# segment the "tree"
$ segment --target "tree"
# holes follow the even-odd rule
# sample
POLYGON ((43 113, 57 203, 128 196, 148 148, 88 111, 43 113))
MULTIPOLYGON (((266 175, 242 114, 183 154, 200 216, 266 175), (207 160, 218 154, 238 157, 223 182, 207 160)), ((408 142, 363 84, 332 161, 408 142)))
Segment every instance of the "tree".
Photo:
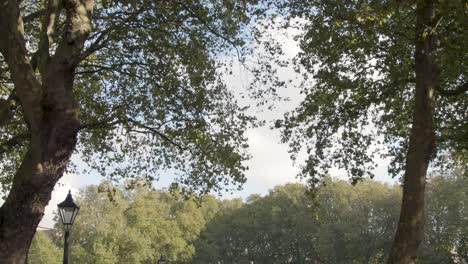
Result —
POLYGON ((428 202, 426 206, 425 225, 424 239, 422 243, 420 262, 429 264, 442 263, 468 263, 468 258, 466 252, 468 252, 468 245, 466 240, 468 237, 468 230, 465 223, 468 214, 466 205, 467 197, 468 179, 461 174, 455 172, 450 175, 445 177, 441 176, 435 176, 430 178, 426 198, 428 202))
POLYGON ((367 181, 355 188, 344 181, 327 180, 327 185, 319 187, 315 194, 308 193, 306 187, 300 184, 290 184, 275 187, 266 197, 251 196, 246 203, 240 204, 224 200, 222 209, 206 226, 195 243, 196 250, 192 263, 247 263, 251 260, 255 263, 381 263, 388 254, 391 236, 396 225, 399 211, 398 203, 401 193, 398 187, 391 187, 371 181, 367 181))
POLYGON ((466 5, 464 1, 428 0, 406 1, 320 1, 279 1, 279 10, 285 10, 289 25, 298 22, 302 33, 298 37, 301 52, 294 61, 297 70, 303 74, 304 80, 301 85, 305 98, 297 108, 275 124, 283 129, 283 141, 290 143, 293 159, 305 151, 307 156, 301 175, 308 178, 310 184, 317 185, 333 165, 345 170, 354 183, 365 177, 373 177, 372 171, 377 157, 391 158, 389 172, 394 176, 403 175, 403 194, 401 215, 388 263, 412 263, 416 261, 418 247, 423 237, 425 177, 429 166, 452 166, 451 161, 447 156, 457 157, 453 161, 467 164, 467 125, 468 110, 466 71, 466 31, 464 27, 466 5))
POLYGON ((401 196, 401 192, 397 186, 390 187, 373 181, 366 180, 357 186, 351 186, 343 181, 327 182, 327 186, 320 188, 317 198, 320 204, 317 210, 318 220, 317 236, 318 258, 325 263, 384 263, 384 258, 388 256, 391 243, 391 237, 396 226, 399 211, 398 202, 401 196))
POLYGON ((236 199, 232 200, 226 200, 221 203, 218 211, 200 234, 200 236, 198 240, 194 242, 196 253, 191 263, 234 263, 242 261, 248 261, 245 257, 245 246, 241 236, 238 235, 241 233, 246 234, 252 229, 247 229, 248 226, 245 218, 237 214, 237 210, 241 208, 243 204, 242 199, 236 199))
MULTIPOLYGON (((398 221, 402 191, 399 185, 391 186, 369 180, 365 180, 355 187, 342 180, 334 180, 327 178, 325 184, 311 193, 302 184, 288 184, 276 187, 266 196, 252 195, 246 199, 220 200, 210 195, 204 196, 201 206, 193 201, 182 199, 180 193, 161 190, 154 190, 141 182, 130 190, 128 185, 112 185, 107 181, 98 186, 89 186, 80 190, 77 199, 82 208, 74 225, 71 240, 70 260, 77 264, 96 263, 142 263, 155 263, 161 254, 172 263, 278 263, 363 263, 372 264, 383 263, 389 254, 393 233, 398 221), (110 200, 107 189, 115 190, 110 200)), ((433 176, 428 179, 428 190, 426 194, 426 226, 418 263, 424 264, 447 263, 466 263, 467 229, 465 224, 467 179, 459 174, 446 176, 433 176)), ((52 241, 41 232, 37 232, 30 249, 28 263, 52 263, 60 261, 63 238, 62 229, 59 222, 52 234, 52 241)))
MULTIPOLYGON (((71 238, 70 258, 75 263, 107 263, 112 264, 123 263, 156 263, 160 256, 164 255, 167 261, 174 263, 189 263, 194 254, 194 242, 212 215, 209 211, 217 211, 218 201, 211 196, 204 196, 205 202, 200 208, 193 200, 187 200, 179 193, 170 193, 166 191, 156 191, 146 186, 138 186, 131 190, 126 190, 125 186, 111 186, 107 181, 98 186, 90 186, 82 190, 76 201, 81 205, 80 214, 73 227, 73 234, 71 238), (111 201, 105 189, 110 187, 116 190, 111 201)), ((56 237, 56 244, 62 245, 63 234, 56 237)), ((57 223, 56 229, 61 230, 60 223, 57 223)))
POLYGON ((79 152, 81 157, 91 169, 111 178, 143 176, 150 180, 159 177, 157 172, 170 169, 178 172, 178 183, 187 194, 194 192, 205 193, 211 190, 220 190, 224 183, 238 185, 245 181, 243 161, 248 158, 246 141, 243 132, 251 120, 237 105, 231 93, 224 86, 219 68, 223 61, 215 59, 222 55, 229 55, 230 48, 243 45, 238 33, 239 28, 249 20, 247 1, 146 1, 72 0, 24 1, 2 0, 0 12, 0 148, 2 193, 9 193, 0 210, 0 258, 5 263, 23 263, 36 228, 42 217, 54 186, 68 168, 72 152, 79 152))
POLYGON ((62 253, 53 243, 51 239, 42 231, 38 231, 35 235, 30 248, 28 258, 28 263, 33 264, 60 264, 62 261, 61 257, 62 253))

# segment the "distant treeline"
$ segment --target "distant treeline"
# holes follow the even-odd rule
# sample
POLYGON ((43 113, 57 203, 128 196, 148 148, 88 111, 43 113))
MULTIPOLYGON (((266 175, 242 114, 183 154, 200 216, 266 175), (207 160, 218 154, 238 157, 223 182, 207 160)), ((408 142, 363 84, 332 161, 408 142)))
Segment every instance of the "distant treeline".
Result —
MULTIPOLYGON (((262 263, 266 264, 277 263, 383 263, 391 245, 399 214, 401 191, 399 186, 390 186, 368 180, 353 186, 344 181, 328 179, 324 185, 311 194, 302 184, 288 184, 276 187, 267 196, 253 195, 245 199, 221 200, 211 196, 205 196, 200 208, 195 202, 184 200, 182 195, 159 191, 143 186, 127 190, 124 185, 116 187, 109 200, 109 194, 98 190, 109 188, 108 182, 98 186, 91 186, 81 190, 78 200, 81 210, 71 233, 71 263, 82 264, 109 264, 113 263, 138 264, 154 264, 162 254, 166 259, 165 263, 218 263, 233 264, 262 263)), ((428 180, 425 235, 420 252, 419 263, 468 263, 468 213, 467 202, 468 178, 461 175, 452 175, 448 177, 432 177, 428 180)), ((62 235, 58 225, 56 231, 47 233, 40 231, 36 233, 29 255, 29 264, 48 264, 61 263, 62 235)))

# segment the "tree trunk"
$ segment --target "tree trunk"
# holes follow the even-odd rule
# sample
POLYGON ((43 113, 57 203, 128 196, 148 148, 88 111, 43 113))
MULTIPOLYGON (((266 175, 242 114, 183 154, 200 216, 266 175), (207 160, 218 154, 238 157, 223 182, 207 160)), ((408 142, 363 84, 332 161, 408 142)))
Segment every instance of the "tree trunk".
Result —
MULTIPOLYGON (((79 124, 77 117, 77 110, 72 101, 64 99, 65 104, 61 105, 54 104, 51 109, 47 109, 47 99, 43 100, 44 113, 39 134, 32 134, 29 148, 16 175, 7 199, 0 209, 0 259, 2 264, 22 264, 26 262, 29 247, 37 227, 43 216, 45 207, 51 198, 51 194, 56 183, 61 177, 66 168, 72 153, 75 147, 79 124)), ((62 76, 57 79, 52 79, 49 83, 60 85, 67 85, 62 76)))
POLYGON ((31 63, 25 39, 19 1, 11 0, 1 1, 0 16, 0 51, 8 65, 15 90, 21 104, 21 109, 29 134, 29 144, 27 152, 13 180, 12 187, 5 202, 0 209, 0 260, 2 264, 22 264, 26 262, 28 250, 36 229, 44 214, 44 210, 50 199, 54 186, 64 173, 76 144, 80 124, 78 118, 79 108, 73 96, 74 71, 80 61, 85 42, 91 30, 91 18, 94 4, 94 0, 63 0, 64 5, 57 5, 57 1, 48 1, 39 43, 39 48, 34 55, 36 63, 31 63), (54 55, 49 54, 53 38, 49 29, 54 28, 53 18, 59 16, 61 8, 65 10, 66 19, 63 37, 57 42, 54 55), (40 70, 41 82, 38 77, 36 69, 40 70))
POLYGON ((38 162, 33 153, 36 147, 31 147, 24 159, 20 168, 15 176, 14 182, 7 199, 0 209, 0 258, 2 264, 21 264, 26 262, 28 250, 36 229, 44 214, 44 210, 50 199, 54 187, 57 181, 61 178, 70 158, 76 142, 76 134, 79 127, 70 123, 59 129, 64 133, 56 137, 49 138, 41 148, 42 151, 46 152, 43 159, 38 162), (47 149, 47 146, 55 145, 52 151, 47 149))
POLYGON ((388 264, 408 264, 416 262, 417 254, 417 250, 423 236, 424 214, 424 197, 427 169, 435 148, 434 115, 434 93, 437 83, 437 69, 434 60, 434 55, 435 37, 432 31, 432 23, 434 15, 434 4, 432 0, 420 0, 417 4, 415 63, 416 78, 415 99, 412 126, 409 143, 409 147, 406 159, 403 187, 403 194, 401 212, 398 227, 388 260, 388 264))

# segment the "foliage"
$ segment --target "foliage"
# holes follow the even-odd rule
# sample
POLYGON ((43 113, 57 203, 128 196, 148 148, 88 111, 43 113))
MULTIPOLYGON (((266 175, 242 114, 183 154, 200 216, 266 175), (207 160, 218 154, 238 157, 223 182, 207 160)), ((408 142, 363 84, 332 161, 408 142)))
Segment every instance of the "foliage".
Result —
MULTIPOLYGON (((344 181, 326 178, 325 184, 314 193, 308 192, 306 187, 300 184, 289 184, 275 187, 267 196, 252 195, 246 199, 219 200, 209 195, 205 196, 200 208, 195 202, 183 200, 179 194, 153 190, 141 185, 133 190, 127 190, 121 186, 115 186, 115 194, 112 201, 102 190, 110 187, 109 183, 87 187, 80 192, 78 202, 82 208, 71 233, 71 251, 70 260, 76 263, 153 263, 163 254, 169 263, 248 263, 252 261, 258 263, 383 263, 388 254, 399 213, 399 203, 401 199, 401 190, 399 186, 390 186, 367 180, 353 187, 344 181)), ((428 183, 425 236, 421 247, 419 263, 425 264, 442 263, 464 263, 467 250, 466 207, 466 196, 467 178, 460 173, 449 176, 432 176, 428 183)), ((37 232, 30 254, 30 263, 56 263, 52 262, 35 262, 36 259, 45 259, 62 254, 56 249, 63 246, 61 233, 54 240, 54 245, 41 232, 37 232)))
MULTIPOLYGON (((209 210, 216 210, 216 201, 211 197, 205 197, 206 206, 199 208, 194 201, 186 200, 179 193, 171 194, 167 192, 153 191, 148 186, 140 186, 131 191, 124 188, 116 188, 111 202, 106 192, 99 192, 96 185, 83 190, 79 196, 78 202, 81 206, 80 215, 73 227, 71 239, 71 254, 70 259, 78 263, 155 263, 162 254, 173 264, 190 260, 194 253, 193 242, 197 237, 211 214, 209 210), (212 208, 204 209, 208 206, 212 208)), ((109 183, 104 183, 99 186, 107 188, 109 183)))
MULTIPOLYGON (((202 193, 211 189, 221 190, 224 184, 237 186, 245 182, 243 161, 249 158, 244 131, 253 120, 238 106, 233 94, 228 90, 223 82, 223 57, 234 55, 233 50, 242 48, 243 42, 239 34, 240 30, 249 20, 249 1, 142 1, 124 0, 113 1, 104 0, 96 2, 93 17, 93 32, 87 41, 75 74, 74 93, 80 107, 81 127, 76 151, 85 163, 78 166, 82 173, 92 171, 113 179, 128 177, 142 176, 150 180, 158 178, 161 171, 172 171, 178 176, 177 183, 189 192, 195 191, 202 193)), ((28 145, 27 129, 4 58, 0 54, 0 101, 1 105, 0 145, 0 176, 1 190, 5 193, 11 185, 12 179, 28 145), (4 118, 3 113, 8 113, 8 118, 4 118)), ((44 1, 21 1, 21 8, 25 23, 24 33, 32 60, 38 48, 44 1)), ((57 16, 58 23, 53 29, 51 49, 53 52, 64 28, 64 14, 57 16)))
POLYGON ((31 246, 29 250, 28 263, 33 264, 59 264, 63 262, 61 258, 63 253, 52 241, 45 233, 47 231, 37 231, 32 242, 31 246))
MULTIPOLYGON (((282 128, 284 142, 289 144, 293 159, 300 157, 302 152, 307 154, 301 175, 308 178, 310 184, 316 185, 332 166, 344 169, 354 182, 365 177, 373 177, 376 158, 391 158, 389 171, 393 176, 401 175, 408 146, 414 100, 415 77, 414 62, 416 26, 415 1, 349 1, 321 0, 317 1, 273 1, 286 19, 285 28, 294 24, 299 29, 296 37, 301 50, 292 63, 304 79, 299 86, 305 98, 295 110, 286 114, 283 120, 276 121, 276 126, 282 128)), ((437 0, 433 29, 438 41, 435 56, 438 67, 438 85, 435 90, 435 116, 437 143, 434 166, 450 167, 455 162, 465 165, 467 158, 466 124, 468 104, 466 88, 467 35, 463 25, 466 18, 466 6, 464 1, 437 0), (457 159, 446 159, 451 152, 457 159)))
POLYGON ((468 229, 466 224, 468 213, 467 202, 468 178, 463 176, 459 170, 449 178, 443 177, 438 177, 432 178, 428 185, 425 227, 425 235, 421 250, 421 262, 426 263, 450 263, 454 257, 458 258, 458 263, 468 263, 468 229), (459 252, 458 255, 453 252, 459 252))
POLYGON ((335 182, 329 181, 326 186, 321 188, 314 196, 306 192, 306 188, 299 184, 290 184, 277 187, 264 197, 250 197, 245 205, 240 209, 220 214, 208 225, 206 230, 201 234, 194 263, 247 263, 252 260, 256 263, 362 263, 381 262, 383 256, 387 253, 398 215, 399 189, 372 182, 367 182, 354 188, 345 182, 339 181, 335 182), (205 254, 209 249, 213 251, 211 255, 205 254))

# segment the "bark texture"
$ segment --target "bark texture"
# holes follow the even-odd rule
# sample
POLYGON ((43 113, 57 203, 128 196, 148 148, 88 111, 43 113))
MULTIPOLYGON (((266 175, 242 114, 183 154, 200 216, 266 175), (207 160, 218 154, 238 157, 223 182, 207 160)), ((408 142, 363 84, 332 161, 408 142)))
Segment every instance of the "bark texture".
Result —
POLYGON ((63 39, 59 44, 54 55, 49 55, 51 25, 61 9, 56 0, 49 0, 47 11, 44 18, 39 47, 31 63, 23 35, 23 24, 17 0, 0 0, 0 35, 7 37, 0 39, 0 50, 8 65, 15 88, 29 132, 29 143, 28 150, 14 178, 12 187, 6 200, 0 209, 0 259, 2 264, 13 264, 26 263, 28 250, 36 229, 44 214, 44 209, 49 201, 56 182, 61 178, 76 145, 77 136, 80 126, 78 116, 79 108, 73 96, 74 71, 79 61, 79 57, 91 28, 90 22, 93 5, 93 0, 65 0, 63 8, 66 12, 66 28, 63 39), (40 74, 35 74, 37 68, 40 74))
POLYGON ((388 261, 389 264, 409 264, 416 263, 418 247, 423 237, 424 213, 424 197, 427 169, 436 145, 434 127, 434 92, 437 86, 437 68, 434 60, 435 36, 431 30, 434 14, 434 4, 432 0, 422 0, 417 2, 415 65, 416 77, 415 100, 412 126, 409 143, 409 148, 406 159, 403 187, 403 194, 401 212, 397 230, 388 261))

